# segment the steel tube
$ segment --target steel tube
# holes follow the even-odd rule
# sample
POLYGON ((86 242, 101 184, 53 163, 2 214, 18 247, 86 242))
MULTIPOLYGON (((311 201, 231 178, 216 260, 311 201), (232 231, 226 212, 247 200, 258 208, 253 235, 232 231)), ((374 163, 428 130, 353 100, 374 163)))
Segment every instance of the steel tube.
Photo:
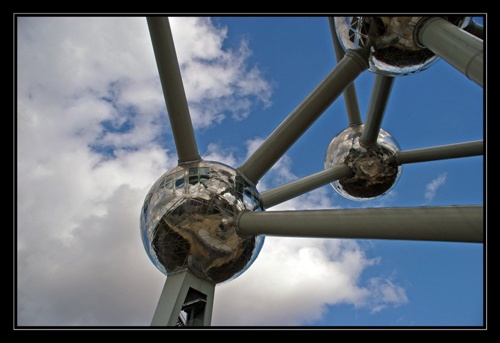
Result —
POLYGON ((150 33, 159 74, 174 138, 179 163, 201 160, 198 150, 188 106, 172 35, 169 23, 168 18, 164 17, 148 17, 147 21, 150 33))
POLYGON ((381 75, 377 75, 375 79, 374 85, 372 90, 369 108, 365 125, 361 138, 361 144, 366 147, 374 146, 376 144, 380 129, 383 117, 394 81, 394 77, 392 77, 381 75))
POLYGON ((482 40, 468 32, 439 17, 433 17, 419 22, 415 30, 417 44, 421 45, 429 49, 465 75, 483 88, 483 75, 484 71, 483 67, 484 59, 483 53, 484 45, 482 40))
POLYGON ((439 146, 428 148, 400 151, 395 154, 395 159, 399 165, 418 162, 424 162, 438 160, 476 156, 483 155, 483 141, 481 140, 468 142, 439 146))
POLYGON ((400 240, 435 241, 483 243, 483 206, 472 206, 414 207, 390 208, 377 208, 326 210, 280 211, 256 212, 247 211, 240 214, 238 220, 238 231, 243 235, 258 235, 296 237, 336 238, 400 240))
MULTIPOLYGON (((361 118, 355 85, 356 84, 352 83, 346 87, 343 93, 344 99, 345 104, 348 117, 348 121, 350 126, 362 124, 362 120, 361 118)), ((329 22, 333 44, 337 63, 344 57, 345 53, 336 33, 334 21, 333 17, 329 17, 329 22)))
POLYGON ((250 183, 257 184, 261 178, 281 157, 343 91, 352 82, 364 71, 368 68, 367 50, 348 50, 343 58, 326 77, 294 111, 278 126, 249 158, 238 168, 239 172, 245 176, 250 183))
POLYGON ((291 182, 275 188, 262 192, 261 194, 265 209, 267 209, 315 189, 349 175, 351 169, 346 165, 339 165, 297 180, 291 182))

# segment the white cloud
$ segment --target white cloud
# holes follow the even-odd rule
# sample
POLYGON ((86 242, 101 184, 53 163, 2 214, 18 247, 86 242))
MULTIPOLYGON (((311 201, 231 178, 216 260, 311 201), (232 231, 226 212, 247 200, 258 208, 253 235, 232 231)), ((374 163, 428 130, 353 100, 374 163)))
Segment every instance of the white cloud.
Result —
POLYGON ((428 184, 426 186, 426 191, 424 196, 426 200, 427 203, 432 201, 434 198, 439 187, 445 183, 447 177, 447 173, 442 173, 442 174, 437 177, 437 178, 433 180, 428 184))
POLYGON ((235 157, 232 152, 233 151, 223 149, 221 146, 215 143, 210 143, 207 148, 207 152, 202 157, 203 160, 208 161, 212 161, 219 162, 225 164, 229 166, 235 166, 238 164, 235 157))
MULTIPOLYGON (((317 318, 325 299, 324 294, 320 295, 316 292, 314 295, 320 297, 316 300, 303 290, 317 284, 319 275, 324 275, 326 266, 319 263, 313 269, 310 263, 311 258, 324 261, 322 253, 318 248, 311 245, 307 246, 304 241, 295 239, 288 242, 284 239, 276 238, 267 238, 261 255, 249 271, 238 279, 227 285, 222 285, 217 289, 217 293, 229 292, 229 296, 216 298, 213 321, 215 326, 219 323, 227 323, 231 325, 244 325, 250 318, 251 322, 247 325, 299 325, 304 311, 317 318), (227 309, 228 306, 246 308, 246 317, 231 316, 229 312, 224 311, 221 315, 219 309, 227 309), (253 283, 244 281, 252 276, 253 283), (279 309, 279 316, 274 309, 279 309)), ((322 281, 321 285, 326 285, 322 281)))
POLYGON ((260 101, 264 106, 270 106, 271 85, 264 80, 259 70, 254 67, 248 67, 246 61, 251 53, 246 42, 242 41, 237 50, 223 49, 223 43, 227 35, 227 27, 215 28, 209 18, 183 18, 173 17, 170 22, 179 59, 186 95, 190 103, 190 111, 195 128, 201 128, 220 123, 226 117, 226 113, 230 113, 235 120, 243 120, 248 116, 252 102, 260 101))
POLYGON ((319 319, 328 305, 346 303, 358 307, 369 306, 371 292, 375 290, 359 285, 360 276, 364 269, 378 262, 378 259, 368 259, 354 240, 329 240, 298 238, 285 238, 267 237, 260 256, 247 272, 232 282, 218 286, 216 290, 213 319, 213 325, 251 325, 258 326, 303 325, 310 321, 319 319), (243 314, 237 309, 245 309, 243 314))
POLYGON ((389 278, 381 279, 383 278, 371 278, 369 286, 370 292, 372 296, 369 300, 372 313, 381 312, 386 306, 392 306, 396 307, 405 304, 409 302, 406 292, 401 286, 397 285, 389 278))

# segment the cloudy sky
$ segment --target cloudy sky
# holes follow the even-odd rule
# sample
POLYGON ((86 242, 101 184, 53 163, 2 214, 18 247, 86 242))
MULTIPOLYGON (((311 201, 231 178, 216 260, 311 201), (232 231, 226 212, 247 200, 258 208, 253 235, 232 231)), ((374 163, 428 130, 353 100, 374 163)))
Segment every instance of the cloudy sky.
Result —
MULTIPOLYGON (((144 249, 139 232, 140 208, 149 189, 162 174, 177 165, 177 157, 145 17, 47 17, 22 15, 15 18, 16 38, 16 190, 14 320, 17 326, 149 326, 166 278, 150 261, 144 249)), ((485 322, 483 244, 266 237, 263 249, 254 264, 239 278, 216 287, 212 321, 212 326, 374 326, 397 327, 428 326, 482 326, 485 322)), ((175 17, 170 20, 200 154, 204 160, 215 160, 237 168, 336 65, 327 17, 223 17, 213 18, 175 17)), ((396 79, 382 125, 398 142, 402 150, 412 149, 484 139, 483 90, 441 59, 424 72, 396 79)), ((328 185, 269 209, 278 210, 408 206, 483 205, 483 156, 405 165, 400 180, 389 194, 372 201, 360 202, 344 199, 328 185)), ((257 184, 262 191, 323 170, 324 155, 330 140, 347 126, 345 106, 341 96, 257 184)), ((367 109, 375 74, 365 71, 355 83, 363 118, 367 109)))

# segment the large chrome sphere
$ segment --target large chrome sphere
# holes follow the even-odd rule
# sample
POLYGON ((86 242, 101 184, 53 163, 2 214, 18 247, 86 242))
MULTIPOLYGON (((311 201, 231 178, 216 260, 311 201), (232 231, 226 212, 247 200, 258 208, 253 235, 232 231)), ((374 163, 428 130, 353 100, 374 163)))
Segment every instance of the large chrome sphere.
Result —
MULTIPOLYGON (((334 22, 337 35, 343 46, 343 50, 370 47, 369 70, 376 73, 389 76, 398 76, 412 74, 427 69, 438 57, 428 49, 418 46, 415 41, 415 28, 419 22, 429 17, 335 17, 334 22)), ((463 29, 470 23, 472 17, 447 16, 442 18, 463 29)))
POLYGON ((327 149, 325 160, 325 168, 327 169, 342 164, 348 165, 351 169, 352 173, 350 176, 339 179, 331 184, 336 191, 346 198, 359 201, 373 199, 382 196, 392 189, 401 175, 402 167, 395 162, 395 159, 391 158, 399 149, 397 142, 385 130, 380 129, 376 144, 372 147, 363 147, 360 140, 364 129, 364 124, 350 127, 344 130, 331 141, 327 149))
POLYGON ((145 199, 141 214, 140 228, 144 247, 154 265, 167 276, 187 269, 202 279, 216 284, 236 278, 253 263, 264 243, 264 236, 240 237, 234 224, 239 213, 245 210, 256 211, 264 210, 261 197, 256 188, 250 185, 232 168, 220 163, 204 161, 180 165, 166 173, 153 185, 145 199))

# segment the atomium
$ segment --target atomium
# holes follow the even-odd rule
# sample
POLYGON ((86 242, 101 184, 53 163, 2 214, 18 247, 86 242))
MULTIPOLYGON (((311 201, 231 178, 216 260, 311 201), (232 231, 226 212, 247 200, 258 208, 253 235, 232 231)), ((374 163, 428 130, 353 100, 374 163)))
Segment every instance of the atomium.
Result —
MULTIPOLYGON (((329 19, 338 64, 315 89, 237 169, 215 162, 202 161, 199 154, 188 109, 168 18, 149 17, 148 22, 178 156, 179 165, 159 178, 147 195, 141 213, 141 235, 146 252, 155 266, 168 277, 151 325, 210 325, 211 316, 208 311, 213 307, 214 285, 236 278, 254 262, 263 244, 264 234, 297 237, 428 240, 435 241, 482 242, 482 208, 475 206, 432 208, 391 208, 354 210, 350 209, 263 212, 269 208, 329 183, 343 197, 353 200, 373 199, 384 195, 394 187, 402 172, 402 164, 468 156, 483 155, 482 142, 476 141, 400 152, 397 142, 379 124, 394 77, 416 73, 428 68, 439 56, 446 57, 449 51, 453 56, 448 61, 481 86, 483 82, 483 43, 453 26, 464 28, 471 22, 471 17, 333 17, 329 19), (324 161, 325 170, 260 193, 254 187, 265 174, 336 98, 344 91, 349 127, 338 134, 329 144, 324 161), (365 126, 359 114, 353 81, 366 69, 377 74, 365 126), (455 53, 454 39, 464 40, 464 51, 455 53), (177 287, 182 284, 176 295, 169 295, 168 285, 177 287), (193 300, 198 300, 199 307, 193 307, 193 300), (443 32, 447 36, 434 42, 443 32)), ((482 28, 468 27, 473 31, 482 36, 482 28)))
POLYGON ((402 166, 398 165, 393 156, 399 149, 398 144, 387 131, 381 129, 377 138, 377 145, 366 147, 361 144, 361 138, 364 128, 364 124, 349 127, 336 136, 330 143, 327 149, 325 157, 325 169, 334 167, 338 165, 345 164, 351 168, 351 175, 347 177, 342 178, 331 183, 332 187, 340 194, 348 199, 360 201, 365 200, 370 200, 384 195, 394 187, 402 172, 402 166))
POLYGON ((166 275, 188 270, 202 279, 216 284, 229 281, 240 275, 253 263, 260 251, 264 242, 264 236, 254 236, 244 237, 240 236, 234 223, 242 211, 264 211, 260 194, 233 168, 217 162, 198 161, 180 165, 167 172, 158 179, 146 196, 141 213, 141 235, 146 252, 155 266, 166 275))
MULTIPOLYGON (((416 73, 426 69, 436 61, 438 57, 430 50, 418 44, 415 38, 416 28, 424 22, 429 17, 335 17, 335 25, 336 33, 344 49, 343 50, 370 47, 369 70, 376 73, 388 76, 401 76, 416 73)), ((465 27, 471 22, 471 17, 446 16, 442 18, 461 28, 465 27)))

